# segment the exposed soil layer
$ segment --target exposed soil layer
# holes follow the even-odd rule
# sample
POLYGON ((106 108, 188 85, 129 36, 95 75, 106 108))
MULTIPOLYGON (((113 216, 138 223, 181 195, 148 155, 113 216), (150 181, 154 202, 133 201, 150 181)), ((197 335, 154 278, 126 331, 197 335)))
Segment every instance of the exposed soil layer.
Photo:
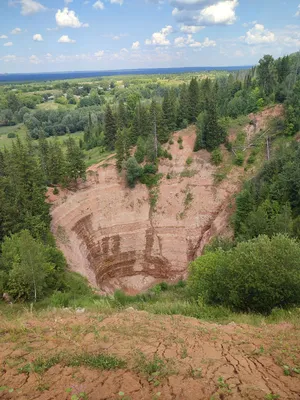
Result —
POLYGON ((0 391, 0 400, 16 399, 21 400, 70 400, 72 395, 85 394, 87 400, 147 400, 160 399, 165 400, 254 399, 299 399, 300 389, 300 376, 293 372, 293 367, 300 363, 299 352, 300 334, 299 329, 290 324, 256 327, 235 324, 223 325, 205 323, 195 319, 176 316, 158 316, 129 309, 121 313, 109 316, 98 314, 76 314, 68 310, 55 313, 48 313, 43 317, 36 318, 30 314, 21 321, 9 322, 3 321, 0 331, 0 387, 6 386, 6 391, 0 391), (82 366, 66 367, 63 360, 55 362, 40 372, 33 372, 27 367, 40 358, 45 362, 62 353, 67 354, 101 354, 117 356, 126 362, 126 367, 109 371, 96 369, 90 369, 82 366), (154 374, 141 361, 141 355, 146 362, 157 360, 159 366, 154 374), (284 374, 284 365, 288 366, 289 374, 284 374))
MULTIPOLYGON (((194 154, 193 150, 196 134, 194 126, 173 134, 174 144, 165 146, 172 155, 172 160, 161 160, 158 171, 164 175, 158 187, 150 192, 146 186, 139 184, 133 189, 126 188, 124 176, 119 176, 115 167, 115 160, 111 159, 89 168, 87 182, 80 185, 78 190, 73 192, 62 192, 57 199, 50 192, 50 199, 53 203, 52 212, 52 230, 72 269, 86 276, 92 284, 109 293, 119 287, 132 294, 146 289, 158 281, 175 281, 186 277, 188 263, 201 253, 205 244, 215 235, 228 230, 228 220, 232 196, 238 191, 245 174, 242 167, 233 167, 225 179, 219 184, 214 183, 217 168, 210 163, 210 154, 203 150, 194 154), (183 141, 181 150, 177 141, 180 135, 183 141)), ((258 132, 263 129, 269 116, 280 114, 280 107, 275 107, 256 115, 255 126, 251 125, 245 127, 248 142, 258 132)))

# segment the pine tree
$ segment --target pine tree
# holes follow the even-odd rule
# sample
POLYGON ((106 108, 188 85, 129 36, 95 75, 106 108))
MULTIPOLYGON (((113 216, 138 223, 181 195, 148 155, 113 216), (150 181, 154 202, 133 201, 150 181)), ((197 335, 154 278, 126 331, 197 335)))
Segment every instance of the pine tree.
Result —
POLYGON ((127 111, 123 100, 121 100, 119 101, 118 110, 118 114, 117 118, 118 124, 118 129, 122 129, 127 128, 128 121, 127 120, 127 111))
POLYGON ((214 97, 212 97, 208 100, 207 107, 207 111, 204 117, 203 126, 202 139, 205 146, 209 151, 211 151, 217 148, 224 141, 226 137, 226 133, 223 128, 219 125, 218 120, 216 106, 216 101, 214 97))
POLYGON ((180 89, 179 104, 177 120, 177 124, 178 128, 182 129, 186 128, 188 123, 189 117, 189 94, 188 89, 186 84, 183 84, 180 89))
POLYGON ((117 130, 115 118, 112 112, 110 105, 107 105, 106 111, 105 114, 105 144, 108 150, 113 150, 115 145, 117 130))
POLYGON ((129 158, 130 153, 129 152, 129 138, 128 131, 125 129, 121 130, 119 129, 117 133, 117 138, 115 147, 116 149, 116 157, 117 161, 116 165, 119 172, 122 170, 124 162, 125 161, 129 158))
POLYGON ((174 93, 170 92, 172 91, 167 90, 165 93, 163 100, 162 107, 164 117, 168 131, 168 133, 173 132, 176 128, 176 113, 175 108, 176 106, 174 93))
POLYGON ((67 176, 69 180, 77 182, 78 178, 85 179, 86 173, 86 168, 84 160, 84 153, 76 143, 76 141, 72 138, 70 136, 66 142, 67 149, 66 156, 66 170, 67 176))
POLYGON ((192 79, 190 83, 188 91, 189 97, 189 122, 194 123, 196 122, 198 115, 200 111, 200 97, 199 86, 198 82, 196 78, 192 78, 192 79))
POLYGON ((47 169, 48 173, 48 181, 52 184, 56 185, 57 184, 62 184, 62 185, 66 184, 66 166, 65 157, 61 147, 56 137, 54 141, 49 144, 48 155, 48 165, 47 169))

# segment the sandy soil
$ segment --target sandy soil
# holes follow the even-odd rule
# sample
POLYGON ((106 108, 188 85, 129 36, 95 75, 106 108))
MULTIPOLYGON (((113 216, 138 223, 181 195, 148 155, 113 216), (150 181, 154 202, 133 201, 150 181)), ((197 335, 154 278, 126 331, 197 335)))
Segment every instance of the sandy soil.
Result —
MULTIPOLYGON (((138 184, 134 190, 126 188, 124 175, 118 175, 115 166, 115 160, 111 158, 89 169, 87 182, 80 184, 77 191, 62 191, 58 197, 49 192, 49 199, 52 203, 52 230, 56 237, 59 246, 64 253, 71 268, 87 277, 91 283, 106 292, 111 292, 116 288, 121 288, 132 294, 147 289, 158 281, 165 280, 171 282, 186 277, 188 263, 199 255, 212 236, 230 232, 228 221, 233 209, 233 195, 238 191, 245 176, 244 168, 234 166, 220 184, 215 183, 217 168, 210 163, 210 154, 204 150, 194 153, 193 149, 196 135, 195 127, 192 126, 173 135, 174 144, 165 146, 172 155, 172 160, 161 160, 159 170, 164 176, 157 189, 150 192, 145 185, 138 184), (183 150, 179 146, 177 140, 181 135, 183 150), (155 199, 154 206, 150 205, 150 196, 155 199), (192 159, 190 165, 186 164, 188 159, 192 159)), ((250 141, 254 134, 265 128, 267 119, 282 112, 279 106, 250 117, 255 121, 255 127, 249 124, 244 128, 250 141)), ((228 153, 224 149, 224 158, 228 157, 228 153)), ((238 132, 230 132, 233 137, 238 132)))
POLYGON ((0 391, 0 399, 39 400, 70 400, 72 394, 85 393, 87 400, 146 400, 161 399, 165 400, 260 399, 300 399, 300 376, 291 371, 300 361, 299 354, 300 330, 289 324, 259 327, 231 324, 225 326, 205 323, 195 319, 176 316, 157 316, 129 309, 124 312, 108 316, 97 314, 76 314, 70 311, 51 313, 37 319, 30 314, 20 322, 3 322, 0 332, 0 387, 6 386, 14 392, 0 391), (62 352, 73 355, 78 353, 114 355, 126 361, 126 367, 110 371, 81 367, 66 367, 61 360, 42 373, 28 372, 19 369, 41 357, 45 361, 62 352), (157 357, 160 365, 155 374, 146 371, 141 360, 141 353, 147 362, 157 357), (289 367, 290 375, 284 374, 284 364, 289 367), (271 394, 275 397, 266 397, 271 394))

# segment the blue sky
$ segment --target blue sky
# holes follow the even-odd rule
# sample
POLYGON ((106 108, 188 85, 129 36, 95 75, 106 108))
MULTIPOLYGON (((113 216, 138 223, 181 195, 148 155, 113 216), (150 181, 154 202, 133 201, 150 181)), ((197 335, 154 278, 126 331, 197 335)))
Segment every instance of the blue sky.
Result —
POLYGON ((300 50, 300 0, 129 0, 0 0, 0 73, 25 72, 122 69, 127 68, 248 65, 256 63, 263 54, 271 54, 276 57, 300 50))

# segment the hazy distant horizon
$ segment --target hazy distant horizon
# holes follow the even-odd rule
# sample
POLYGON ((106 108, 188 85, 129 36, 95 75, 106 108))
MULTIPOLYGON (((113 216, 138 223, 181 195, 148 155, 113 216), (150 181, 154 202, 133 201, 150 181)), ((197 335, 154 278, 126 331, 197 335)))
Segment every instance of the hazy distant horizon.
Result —
POLYGON ((23 73, 0 73, 0 82, 14 82, 31 81, 58 80, 95 77, 122 75, 154 75, 163 73, 166 74, 191 72, 218 71, 234 71, 251 68, 253 65, 237 65, 235 66, 226 66, 216 67, 212 66, 198 67, 179 67, 149 68, 127 69, 105 70, 96 70, 74 71, 61 71, 45 72, 23 73))

